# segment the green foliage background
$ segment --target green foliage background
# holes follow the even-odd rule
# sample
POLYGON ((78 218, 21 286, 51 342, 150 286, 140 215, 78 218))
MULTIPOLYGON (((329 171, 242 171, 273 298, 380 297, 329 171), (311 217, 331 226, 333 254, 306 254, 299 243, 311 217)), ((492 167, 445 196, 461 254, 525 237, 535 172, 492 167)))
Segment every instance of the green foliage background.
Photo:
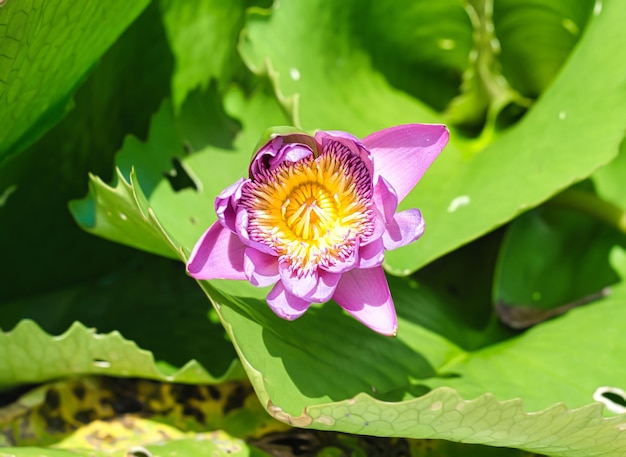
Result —
MULTIPOLYGON (((71 4, 60 1, 7 0, 0 7, 0 329, 0 386, 11 401, 18 387, 87 374, 209 385, 248 378, 267 413, 294 426, 345 433, 502 446, 557 456, 620 455, 626 450, 625 419, 593 400, 598 387, 626 388, 624 363, 626 188, 624 129, 626 125, 626 7, 618 0, 577 1, 489 0, 295 2, 191 0, 71 4), (399 337, 388 339, 363 328, 332 303, 316 307, 294 323, 280 320, 264 304, 265 291, 234 280, 196 284, 184 274, 184 261, 198 237, 214 221, 213 198, 242 175, 261 133, 273 124, 348 131, 359 136, 393 125, 412 122, 447 123, 451 130, 451 142, 402 206, 421 208, 427 223, 426 235, 414 244, 388 254, 385 264, 399 319, 399 337)), ((190 437, 176 435, 167 446, 189 454, 214 451, 214 442, 189 450, 190 437)), ((490 452, 491 448, 441 443, 440 452, 490 452)), ((67 455, 62 450, 22 449, 19 454, 67 455)), ((241 441, 243 454, 263 452, 241 441)), ((413 455, 433 455, 414 446, 413 455)))

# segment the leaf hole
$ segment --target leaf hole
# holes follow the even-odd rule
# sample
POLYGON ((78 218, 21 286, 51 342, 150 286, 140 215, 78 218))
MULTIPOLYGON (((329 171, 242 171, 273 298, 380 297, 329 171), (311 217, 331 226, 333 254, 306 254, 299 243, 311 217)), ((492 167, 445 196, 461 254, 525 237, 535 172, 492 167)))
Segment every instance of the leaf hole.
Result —
POLYGON ((98 368, 109 368, 111 367, 111 363, 103 359, 93 359, 93 365, 98 368))
POLYGON ((127 456, 138 457, 152 457, 152 453, 147 449, 144 447, 140 446, 137 446, 130 448, 127 453, 127 456))
POLYGON ((620 388, 604 386, 606 387, 597 388, 593 395, 593 399, 604 404, 609 411, 618 414, 626 413, 626 392, 620 388))
POLYGON ((169 182, 174 191, 178 192, 185 189, 192 189, 197 191, 198 187, 192 178, 185 169, 184 165, 179 158, 175 157, 172 160, 172 169, 164 174, 165 177, 169 182))
POLYGON ((623 407, 626 407, 626 398, 616 393, 610 392, 604 392, 606 393, 602 393, 602 396, 613 403, 617 404, 623 407))

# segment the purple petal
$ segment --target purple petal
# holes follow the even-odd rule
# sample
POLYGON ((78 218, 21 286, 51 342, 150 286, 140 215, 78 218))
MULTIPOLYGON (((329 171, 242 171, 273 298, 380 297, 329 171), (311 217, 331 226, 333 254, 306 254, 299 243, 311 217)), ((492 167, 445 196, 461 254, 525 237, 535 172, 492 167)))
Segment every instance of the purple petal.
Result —
POLYGON ((220 222, 223 226, 234 232, 236 225, 236 216, 238 203, 241 197, 241 192, 242 186, 248 181, 242 178, 225 189, 215 198, 215 211, 220 222))
POLYGON ((371 243, 365 246, 362 246, 359 251, 359 259, 358 268, 370 268, 377 267, 381 265, 384 259, 384 244, 382 238, 378 238, 378 239, 371 243))
POLYGON ((187 265, 187 270, 191 276, 197 279, 246 279, 244 272, 243 263, 244 253, 246 246, 239 240, 237 236, 217 222, 216 222, 203 234, 196 244, 192 252, 187 265))
POLYGON ((239 208, 237 212, 236 221, 236 225, 235 230, 241 242, 246 245, 259 251, 263 252, 267 254, 276 256, 275 250, 271 247, 263 243, 255 241, 251 239, 247 230, 248 226, 248 220, 249 220, 247 211, 243 208, 239 208))
POLYGON ((359 139, 349 133, 338 131, 318 131, 315 135, 315 139, 319 145, 320 149, 324 151, 335 143, 339 143, 356 155, 359 156, 366 166, 372 177, 373 175, 373 169, 372 156, 370 152, 359 139))
POLYGON ((315 139, 321 143, 323 139, 328 138, 335 140, 341 138, 353 143, 361 143, 361 140, 355 136, 347 132, 341 131, 331 130, 327 130, 321 131, 322 130, 315 132, 315 139))
POLYGON ((343 274, 334 294, 333 299, 343 308, 366 326, 379 333, 386 335, 395 335, 397 331, 397 322, 395 310, 385 275, 382 267, 367 269, 356 269, 343 274))
POLYGON ((387 224, 387 229, 382 238, 383 240, 385 249, 392 250, 406 245, 416 240, 423 235, 425 226, 424 220, 419 209, 409 209, 396 214, 391 222, 387 224))
POLYGON ((376 174, 384 177, 396 191, 398 199, 401 202, 417 183, 428 168, 446 145, 450 134, 444 125, 428 124, 408 124, 390 128, 376 132, 363 139, 363 144, 372 152, 376 174))
POLYGON ((266 301, 275 314, 284 319, 289 320, 293 320, 301 316, 307 310, 311 303, 294 296, 285 290, 283 283, 278 281, 268 295, 266 301))
POLYGON ((245 251, 244 256, 244 271, 251 284, 257 287, 263 287, 271 285, 277 282, 280 278, 278 270, 278 261, 277 257, 261 252, 253 248, 248 247, 245 251))

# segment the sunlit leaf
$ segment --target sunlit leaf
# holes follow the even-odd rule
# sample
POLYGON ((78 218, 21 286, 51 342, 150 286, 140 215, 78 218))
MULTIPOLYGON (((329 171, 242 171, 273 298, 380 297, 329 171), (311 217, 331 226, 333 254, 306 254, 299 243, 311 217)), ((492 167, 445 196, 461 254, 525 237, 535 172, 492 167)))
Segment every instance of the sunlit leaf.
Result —
POLYGON ((163 19, 176 60, 176 69, 173 76, 172 87, 174 107, 178 110, 189 93, 195 89, 206 89, 211 79, 216 79, 222 87, 227 84, 242 65, 237 56, 235 48, 237 37, 243 24, 245 5, 245 0, 235 0, 227 2, 216 0, 195 0, 189 1, 161 0, 160 4, 163 11, 163 19))
MULTIPOLYGON (((0 387, 4 388, 24 384, 42 382, 62 376, 68 376, 74 374, 92 374, 128 377, 140 377, 171 382, 213 383, 219 381, 223 377, 213 377, 193 359, 173 373, 164 373, 157 365, 152 354, 148 351, 139 348, 134 342, 127 340, 117 331, 103 335, 76 322, 64 333, 58 336, 52 336, 43 331, 37 324, 30 320, 23 320, 14 329, 0 333, 0 387)), ((225 377, 230 377, 233 373, 226 373, 225 377)), ((234 370, 238 367, 233 365, 230 370, 234 370)))
MULTIPOLYGON (((622 88, 623 75, 626 71, 626 48, 620 45, 625 33, 626 11, 613 2, 603 2, 603 8, 592 17, 583 36, 555 80, 521 121, 497 137, 482 137, 479 142, 465 142, 457 131, 453 131, 450 143, 402 206, 422 208, 426 223, 426 233, 420 241, 389 253, 385 264, 394 273, 407 274, 513 218, 525 209, 535 206, 572 183, 585 177, 615 157, 623 135, 623 115, 626 104, 626 93, 622 88)), ((370 65, 372 51, 357 45, 357 32, 352 29, 332 27, 312 11, 327 11, 334 24, 347 22, 352 2, 343 2, 329 11, 315 3, 281 3, 272 10, 250 14, 241 50, 252 70, 268 73, 274 80, 279 92, 290 101, 298 122, 306 129, 319 128, 341 129, 363 136, 377 129, 404 122, 443 122, 441 118, 415 99, 391 89, 380 73, 370 65)), ((413 20, 408 14, 399 21, 413 20)))
POLYGON ((2 42, 2 52, 0 56, 0 117, 0 160, 21 150, 36 139, 65 113, 71 94, 85 74, 146 6, 149 2, 145 0, 130 3, 122 1, 85 3, 76 4, 55 0, 41 4, 20 0, 8 1, 0 10, 0 38, 2 42))

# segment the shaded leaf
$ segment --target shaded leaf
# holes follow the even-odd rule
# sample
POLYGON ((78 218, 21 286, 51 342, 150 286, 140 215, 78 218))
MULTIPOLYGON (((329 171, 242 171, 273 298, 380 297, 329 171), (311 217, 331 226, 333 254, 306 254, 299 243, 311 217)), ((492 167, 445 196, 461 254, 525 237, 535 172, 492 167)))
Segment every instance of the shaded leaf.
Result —
POLYGON ((617 282, 619 278, 609 264, 609 254, 613 246, 623 241, 619 233, 586 215, 564 208, 550 206, 532 211, 517 218, 506 231, 498 261, 494 282, 494 303, 507 308, 517 308, 518 317, 513 318, 514 310, 509 309, 506 315, 511 317, 507 323, 517 328, 523 328, 540 322, 554 313, 544 311, 560 309, 565 310, 600 297, 602 289, 617 282))
MULTIPOLYGON (((113 157, 127 134, 145 137, 151 116, 169 90, 169 79, 172 63, 157 8, 151 4, 104 55, 74 96, 76 106, 63 120, 27 149, 5 161, 0 168, 0 194, 7 189, 5 203, 0 208, 0 220, 12 222, 0 224, 0 249, 4 256, 0 268, 3 285, 0 289, 0 302, 49 291, 108 273, 135 254, 131 251, 98 239, 81 231, 67 210, 67 200, 83 196, 87 191, 87 173, 92 172, 108 180, 113 170, 113 157), (147 40, 152 44, 149 48, 144 47, 147 40), (140 70, 150 68, 149 75, 140 70)), ((0 16, 7 10, 3 6, 0 16)))
POLYGON ((222 328, 210 305, 193 280, 184 275, 184 266, 180 263, 154 257, 143 257, 128 260, 111 273, 93 280, 58 289, 50 293, 25 297, 6 303, 0 308, 0 321, 5 330, 17 325, 24 319, 34 320, 47 334, 59 334, 64 332, 77 320, 85 326, 97 328, 98 333, 117 331, 153 355, 160 370, 171 375, 193 359, 198 361, 208 372, 217 377, 222 377, 229 371, 234 374, 231 366, 237 359, 231 343, 226 339, 222 328))
POLYGON ((595 4, 596 0, 586 0, 574 2, 566 0, 559 0, 546 3, 539 0, 500 0, 493 3, 493 9, 495 33, 500 44, 501 52, 499 58, 504 76, 517 90, 527 96, 536 97, 550 85, 573 48, 582 36, 595 4))

